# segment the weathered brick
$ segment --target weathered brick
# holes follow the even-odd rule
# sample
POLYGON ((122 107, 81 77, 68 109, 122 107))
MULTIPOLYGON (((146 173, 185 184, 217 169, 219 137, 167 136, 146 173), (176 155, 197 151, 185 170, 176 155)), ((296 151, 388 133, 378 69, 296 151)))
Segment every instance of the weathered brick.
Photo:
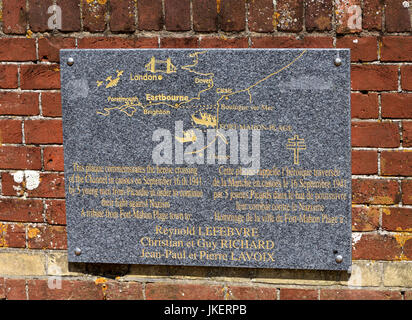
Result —
POLYGON ((212 37, 201 37, 200 40, 200 47, 203 48, 247 48, 248 46, 248 42, 247 38, 234 38, 212 37))
POLYGON ((193 30, 200 32, 212 32, 218 30, 218 18, 216 0, 195 0, 192 2, 193 18, 193 30))
MULTIPOLYGON (((387 287, 401 287, 412 288, 412 263, 404 262, 390 262, 384 264, 383 269, 383 276, 382 274, 383 281, 383 285, 387 287)), ((409 297, 412 301, 412 290, 405 292, 405 299, 408 299, 408 293, 409 291, 409 297)))
POLYGON ((398 86, 398 67, 394 65, 378 65, 373 64, 369 65, 351 65, 351 86, 352 90, 370 90, 374 91, 391 90, 397 90, 398 86))
POLYGON ((263 37, 252 37, 252 47, 255 48, 333 48, 333 37, 320 36, 318 37, 308 36, 301 39, 297 39, 296 37, 286 36, 278 36, 274 37, 270 36, 263 37))
POLYGON ((24 127, 26 143, 31 144, 59 144, 63 143, 62 120, 49 119, 47 120, 26 120, 25 123, 25 127, 24 127))
POLYGON ((44 169, 47 171, 64 171, 64 161, 63 148, 61 147, 46 147, 43 149, 43 153, 44 169))
POLYGON ((384 0, 385 8, 385 28, 387 32, 406 32, 411 31, 411 21, 409 9, 408 7, 404 7, 403 4, 404 1, 398 0, 384 0))
POLYGON ((370 179, 352 179, 352 202, 356 204, 379 204, 383 205, 392 204, 397 204, 400 199, 400 194, 399 189, 398 182, 394 180, 370 179))
POLYGON ((370 121, 366 122, 353 122, 351 136, 352 134, 352 146, 355 147, 393 147, 391 148, 399 147, 400 143, 399 127, 397 123, 387 122, 375 122, 370 121))
POLYGON ((112 32, 133 32, 135 29, 135 0, 111 0, 110 3, 111 10, 110 19, 110 28, 112 32))
POLYGON ((65 201, 63 200, 47 200, 45 201, 45 205, 46 211, 45 209, 46 219, 47 223, 53 225, 66 225, 66 210, 65 201))
POLYGON ((351 33, 358 32, 362 31, 362 17, 361 0, 345 0, 341 1, 335 1, 336 33, 351 33))
POLYGON ((38 225, 31 227, 29 226, 27 231, 28 245, 29 249, 58 249, 63 250, 67 249, 67 242, 66 227, 62 226, 38 225))
POLYGON ((29 8, 28 14, 29 26, 30 30, 34 32, 44 32, 48 30, 48 18, 49 20, 48 8, 53 4, 53 0, 28 0, 29 8))
POLYGON ((352 150, 352 174, 376 174, 378 171, 378 156, 377 151, 357 150, 352 150))
POLYGON ((16 62, 25 61, 36 61, 36 45, 34 39, 20 38, 0 38, 0 61, 18 61, 16 62))
POLYGON ((379 221, 380 213, 379 208, 367 206, 352 206, 352 231, 356 232, 357 231, 373 231, 378 230, 379 226, 379 221))
POLYGON ((22 143, 22 121, 20 120, 6 119, 0 119, 0 145, 3 144, 17 144, 22 143))
POLYGON ((199 39, 197 38, 192 37, 178 38, 171 38, 167 37, 165 38, 161 38, 160 41, 160 47, 163 48, 197 48, 198 46, 199 39))
POLYGON ((18 76, 17 78, 18 73, 18 69, 16 65, 0 65, 0 89, 14 89, 18 87, 18 76))
POLYGON ((359 289, 320 289, 320 300, 401 300, 401 295, 400 291, 379 290, 359 289))
POLYGON ((279 31, 298 32, 302 31, 303 27, 303 1, 297 0, 278 0, 276 3, 276 11, 275 15, 277 20, 276 19, 277 30, 279 31))
POLYGON ((319 0, 315 1, 309 0, 305 0, 305 25, 307 31, 326 31, 332 29, 332 17, 333 7, 332 0, 319 0))
POLYGON ((171 31, 187 31, 191 29, 190 1, 191 0, 164 0, 165 14, 165 22, 166 30, 171 31))
POLYGON ((133 282, 123 282, 109 281, 105 283, 106 287, 105 292, 105 296, 106 300, 143 300, 143 286, 141 283, 133 282))
POLYGON ((42 110, 42 114, 43 116, 52 117, 61 117, 62 115, 61 96, 60 92, 42 92, 41 95, 42 110))
POLYGON ((248 26, 250 31, 259 32, 272 32, 274 29, 274 2, 271 0, 254 0, 249 2, 248 22, 248 26))
POLYGON ((412 65, 402 65, 400 71, 401 69, 401 86, 403 90, 407 90, 412 91, 412 65))
POLYGON ((36 147, 16 146, 0 146, 0 169, 26 169, 35 170, 41 169, 41 155, 40 148, 36 147))
POLYGON ((412 121, 403 121, 402 124, 402 132, 403 146, 406 147, 412 147, 412 121))
POLYGON ((3 0, 2 6, 3 6, 2 10, 3 16, 3 32, 7 34, 25 34, 27 26, 27 19, 26 0, 3 0))
POLYGON ((62 14, 62 26, 60 30, 64 32, 80 31, 81 27, 80 10, 80 0, 57 0, 56 4, 61 8, 62 14))
POLYGON ((0 248, 24 248, 26 243, 26 232, 24 224, 14 223, 10 223, 6 224, 4 223, 0 223, 0 248))
POLYGON ((381 156, 381 175, 404 176, 412 176, 412 152, 394 151, 382 151, 381 156))
POLYGON ((412 94, 408 93, 383 93, 381 97, 382 111, 382 118, 412 118, 412 94))
POLYGON ((377 119, 379 115, 378 94, 376 93, 369 93, 369 92, 365 94, 361 93, 351 93, 351 114, 352 118, 365 119, 377 119))
POLYGON ((75 48, 75 38, 57 37, 49 37, 47 38, 42 38, 38 40, 39 60, 43 61, 56 62, 60 62, 59 49, 66 49, 75 48))
POLYGON ((0 220, 4 221, 19 222, 43 222, 43 217, 42 215, 43 211, 43 203, 41 200, 17 199, 0 199, 0 220))
POLYGON ((277 300, 277 287, 267 287, 247 286, 233 285, 229 285, 227 289, 227 299, 230 300, 277 300))
POLYGON ((402 192, 402 200, 403 204, 412 204, 412 180, 402 180, 401 184, 402 192))
POLYGON ((60 67, 56 64, 51 65, 21 65, 21 89, 60 89, 60 67))
POLYGON ((162 29, 163 25, 163 15, 162 0, 137 0, 138 14, 138 26, 139 30, 152 30, 157 31, 162 29))
POLYGON ((382 229, 389 231, 393 231, 412 232, 412 209, 408 208, 394 208, 388 207, 390 208, 383 208, 382 211, 383 212, 382 217, 382 229))
POLYGON ((5 299, 6 298, 5 283, 5 279, 2 277, 0 277, 0 301, 5 299))
POLYGON ((383 36, 381 43, 381 56, 380 61, 412 61, 412 36, 383 36))
POLYGON ((378 59, 378 48, 377 41, 376 37, 367 36, 363 37, 345 36, 347 37, 339 38, 337 39, 336 46, 338 48, 351 48, 351 61, 353 62, 370 61, 374 61, 378 59))
POLYGON ((402 252, 402 248, 396 239, 393 235, 387 235, 371 233, 364 233, 357 239, 353 241, 352 248, 352 259, 357 260, 398 260, 402 252))
POLYGON ((285 288, 281 288, 280 291, 280 300, 317 300, 318 298, 318 290, 312 289, 305 289, 285 288))
POLYGON ((0 250, 0 261, 3 263, 0 263, 0 274, 6 276, 41 276, 45 275, 45 259, 43 253, 39 253, 23 251, 13 252, 5 252, 0 250))
POLYGON ((102 49, 111 48, 158 48, 158 37, 125 38, 115 37, 85 37, 87 38, 82 38, 78 40, 78 47, 83 49, 84 48, 102 49))
POLYGON ((82 15, 83 25, 84 31, 95 32, 103 32, 106 28, 106 23, 105 19, 107 7, 107 1, 93 0, 82 0, 82 15))
POLYGON ((246 12, 245 0, 221 0, 220 3, 218 12, 219 18, 220 30, 230 32, 235 31, 244 31, 246 26, 245 22, 246 12))
POLYGON ((186 300, 188 299, 193 300, 223 300, 224 294, 223 287, 218 285, 198 284, 190 284, 170 283, 156 282, 154 283, 148 283, 145 288, 146 300, 186 300))
POLYGON ((27 92, 23 93, 17 92, 0 92, 0 115, 39 115, 39 93, 27 92))
POLYGON ((380 0, 363 0, 363 9, 362 16, 363 14, 362 22, 362 26, 364 30, 368 30, 372 31, 376 30, 378 31, 382 30, 383 5, 383 2, 380 0))
POLYGON ((7 300, 25 300, 27 299, 26 290, 26 280, 22 279, 5 279, 5 295, 7 300))

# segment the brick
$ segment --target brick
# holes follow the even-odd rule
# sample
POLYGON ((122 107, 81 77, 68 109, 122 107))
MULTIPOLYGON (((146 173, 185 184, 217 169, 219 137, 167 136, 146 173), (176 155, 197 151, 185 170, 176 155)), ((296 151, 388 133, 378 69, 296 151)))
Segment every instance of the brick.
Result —
POLYGON ((81 27, 80 10, 80 0, 57 0, 56 4, 61 8, 62 12, 62 26, 60 30, 64 32, 80 31, 81 27))
POLYGON ((286 36, 278 36, 274 37, 268 36, 263 37, 252 37, 252 47, 255 48, 333 48, 333 37, 328 37, 320 36, 318 37, 308 36, 301 39, 296 39, 296 37, 286 36))
POLYGON ((63 147, 44 147, 43 152, 44 170, 49 171, 64 171, 64 162, 63 147))
POLYGON ((227 38, 219 37, 221 38, 215 37, 202 37, 200 40, 200 47, 203 48, 248 48, 248 42, 247 38, 227 38))
POLYGON ((407 300, 412 300, 412 290, 408 291, 406 291, 404 295, 404 299, 407 300))
POLYGON ((2 277, 0 277, 0 300, 4 300, 6 298, 5 283, 5 279, 2 277))
POLYGON ((28 245, 29 249, 54 249, 63 250, 67 249, 67 242, 66 227, 62 226, 38 225, 31 227, 29 226, 27 231, 28 245))
POLYGON ((27 300, 26 289, 26 280, 22 279, 5 279, 5 295, 7 300, 27 300))
POLYGON ((305 0, 305 25, 307 31, 327 31, 332 29, 332 15, 333 9, 332 0, 319 0, 317 1, 305 0))
POLYGON ((158 48, 158 38, 154 37, 131 38, 109 37, 89 37, 83 38, 78 40, 78 48, 91 48, 95 49, 116 48, 158 48))
POLYGON ((403 6, 403 1, 399 0, 384 0, 385 8, 385 28, 387 32, 406 32, 411 31, 411 21, 410 17, 409 8, 403 6))
POLYGON ((371 93, 351 93, 351 114, 352 118, 365 119, 377 119, 379 115, 378 94, 376 93, 371 93))
POLYGON ((3 16, 3 32, 7 34, 25 34, 27 26, 27 19, 26 0, 3 0, 2 6, 3 12, 2 10, 3 16))
MULTIPOLYGON (((412 263, 402 262, 391 262, 389 263, 385 263, 383 267, 383 273, 382 277, 383 281, 383 285, 389 287, 407 287, 408 289, 412 287, 412 263)), ((412 291, 406 291, 405 294, 405 299, 408 297, 407 293, 409 292, 409 299, 412 299, 412 291)))
POLYGON ((165 14, 165 24, 166 30, 171 31, 187 31, 191 29, 190 1, 191 0, 164 0, 165 14))
POLYGON ((373 61, 378 60, 378 53, 377 55, 378 50, 377 41, 376 37, 361 37, 348 36, 337 39, 336 46, 338 48, 351 48, 351 62, 373 61))
POLYGON ((303 27, 303 1, 297 0, 278 0, 276 3, 276 11, 275 15, 277 18, 276 23, 278 32, 279 31, 298 32, 302 31, 303 27))
POLYGON ((357 150, 352 150, 352 174, 378 174, 378 156, 377 151, 357 150))
POLYGON ((2 143, 3 144, 17 144, 22 143, 22 121, 20 120, 6 119, 0 119, 0 147, 2 143))
POLYGON ((158 31, 162 29, 163 25, 163 15, 162 0, 137 0, 138 14, 138 26, 139 30, 149 30, 158 31))
POLYGON ((16 65, 0 65, 0 89, 14 89, 18 87, 18 76, 17 78, 18 73, 18 69, 16 65))
POLYGON ((398 259, 402 252, 402 248, 396 239, 393 235, 387 235, 366 233, 361 235, 357 240, 353 241, 352 248, 352 259, 357 260, 394 260, 398 259))
POLYGON ((412 209, 408 208, 383 208, 382 211, 383 212, 382 217, 382 229, 389 231, 393 231, 412 232, 412 209))
POLYGON ((364 30, 374 31, 378 31, 382 30, 383 7, 383 4, 381 0, 363 0, 363 11, 362 26, 364 30))
POLYGON ((123 282, 109 281, 105 283, 106 287, 105 296, 106 300, 143 300, 143 286, 141 283, 133 282, 123 282))
POLYGON ((60 92, 42 92, 41 95, 42 110, 42 114, 43 116, 52 117, 61 117, 62 115, 61 95, 60 92))
POLYGON ((412 93, 382 93, 381 98, 381 112, 383 118, 412 118, 412 93))
POLYGON ((66 210, 65 201, 63 200, 47 200, 45 201, 45 205, 46 211, 45 209, 46 219, 47 223, 53 225, 66 225, 66 210))
POLYGON ((394 148, 399 147, 400 143, 399 127, 397 123, 387 122, 378 122, 367 121, 363 122, 353 122, 352 125, 351 139, 352 141, 352 147, 385 147, 394 148))
POLYGON ((412 61, 412 36, 386 36, 382 37, 381 46, 381 56, 380 61, 412 61))
POLYGON ((10 196, 20 196, 24 194, 30 198, 65 198, 64 181, 64 175, 55 173, 40 173, 38 177, 34 175, 29 176, 30 180, 29 180, 31 188, 29 190, 27 183, 27 176, 24 180, 24 184, 15 181, 10 173, 3 172, 1 176, 2 178, 2 189, 3 195, 10 196))
POLYGON ((25 61, 36 61, 36 45, 34 39, 20 38, 2 38, 0 41, 0 61, 18 61, 16 62, 25 61))
POLYGON ((31 31, 36 32, 44 32, 48 30, 48 18, 49 20, 48 8, 53 4, 53 0, 28 0, 29 8, 28 15, 29 27, 31 31))
POLYGON ((357 289, 320 289, 320 300, 401 300, 401 295, 400 291, 379 290, 357 289))
POLYGON ((192 2, 193 18, 193 27, 194 31, 203 32, 212 32, 218 30, 218 18, 216 0, 195 0, 192 2))
POLYGON ((355 204, 375 204, 382 205, 397 204, 400 199, 400 194, 399 189, 398 182, 394 180, 370 179, 352 179, 352 202, 355 204))
POLYGON ((160 47, 163 48, 197 48, 198 46, 199 39, 197 38, 188 37, 182 38, 172 38, 166 37, 168 38, 161 38, 160 41, 160 47))
POLYGON ((0 248, 24 248, 26 243, 26 233, 25 226, 22 224, 10 223, 8 224, 0 223, 0 248))
POLYGON ((60 68, 58 64, 52 65, 21 65, 21 89, 60 89, 60 68))
POLYGON ((412 234, 410 233, 406 235, 401 235, 398 240, 404 242, 403 248, 403 252, 400 258, 400 260, 412 260, 412 234))
POLYGON ((42 61, 56 62, 56 63, 60 62, 59 49, 66 49, 75 48, 75 38, 57 37, 49 37, 47 38, 42 38, 38 40, 39 54, 39 60, 42 61))
POLYGON ((112 32, 134 32, 136 28, 135 27, 135 0, 111 0, 110 3, 111 10, 110 19, 110 28, 112 32))
POLYGON ((412 204, 412 180, 402 180, 401 184, 402 192, 402 200, 403 204, 412 204))
POLYGON ((412 121, 403 121, 402 124, 402 132, 403 146, 406 147, 412 147, 412 121))
POLYGON ((272 32, 274 29, 274 5, 272 0, 254 0, 249 2, 248 21, 248 26, 250 31, 259 32, 272 32))
POLYGON ((49 119, 47 120, 26 120, 24 129, 26 142, 28 144, 59 144, 63 143, 62 120, 49 119))
POLYGON ((40 252, 38 253, 23 251, 11 252, 7 252, 0 250, 0 261, 2 262, 0 265, 0 274, 6 276, 42 276, 46 274, 45 269, 45 262, 44 253, 40 252))
POLYGON ((0 146, 0 169, 24 169, 37 170, 41 169, 41 155, 40 148, 36 147, 16 146, 0 146))
POLYGON ((317 300, 318 298, 318 290, 312 289, 299 289, 285 288, 281 288, 280 291, 280 300, 317 300))
POLYGON ((186 299, 195 300, 223 300, 224 294, 223 287, 218 285, 196 284, 189 284, 169 283, 157 282, 155 283, 148 283, 145 288, 146 298, 148 300, 188 300, 186 299))
POLYGON ((39 115, 39 94, 30 92, 21 93, 15 92, 0 92, 0 115, 39 115))
POLYGON ((352 206, 352 231, 356 232, 365 231, 374 231, 379 229, 379 221, 380 213, 379 208, 366 206, 352 206))
POLYGON ((400 71, 401 69, 401 86, 403 90, 407 90, 412 91, 412 65, 402 65, 400 71))
POLYGON ((396 151, 382 151, 381 156, 381 175, 404 176, 412 176, 412 152, 396 151))
POLYGON ((104 296, 103 291, 100 286, 96 285, 94 281, 80 280, 60 280, 61 288, 59 289, 54 288, 52 285, 51 289, 48 284, 48 280, 42 280, 28 280, 28 296, 29 300, 103 300, 104 296))
POLYGON ((83 25, 84 31, 93 32, 103 32, 106 28, 106 23, 105 18, 107 7, 107 1, 93 0, 82 0, 82 15, 83 25))
POLYGON ((277 300, 277 289, 274 287, 241 286, 231 285, 227 289, 227 299, 230 300, 277 300))
POLYGON ((345 0, 343 1, 336 1, 335 5, 336 32, 339 34, 348 33, 353 33, 362 31, 362 17, 361 0, 345 0))
POLYGON ((377 65, 373 64, 371 65, 351 65, 351 86, 352 90, 369 90, 373 91, 392 90, 398 90, 398 67, 394 65, 377 65))
POLYGON ((221 0, 220 3, 218 12, 219 18, 220 29, 223 31, 230 32, 237 31, 241 31, 245 30, 246 26, 245 22, 246 18, 246 10, 245 1, 233 0, 221 0))
POLYGON ((43 222, 43 217, 42 215, 43 211, 43 203, 41 200, 15 199, 0 199, 0 220, 4 221, 19 222, 43 222))
POLYGON ((382 269, 382 264, 384 263, 374 261, 364 260, 366 261, 358 260, 352 260, 352 271, 349 278, 340 283, 344 285, 350 287, 357 287, 360 289, 363 287, 381 287, 382 269))

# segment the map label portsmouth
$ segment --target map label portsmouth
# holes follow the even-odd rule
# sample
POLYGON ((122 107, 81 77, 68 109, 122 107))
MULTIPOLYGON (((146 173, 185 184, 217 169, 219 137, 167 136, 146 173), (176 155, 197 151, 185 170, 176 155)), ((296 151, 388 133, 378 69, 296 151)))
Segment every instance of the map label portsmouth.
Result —
POLYGON ((350 131, 350 52, 346 49, 154 49, 61 50, 61 69, 68 252, 69 262, 268 268, 347 270, 351 267, 351 154, 350 131))

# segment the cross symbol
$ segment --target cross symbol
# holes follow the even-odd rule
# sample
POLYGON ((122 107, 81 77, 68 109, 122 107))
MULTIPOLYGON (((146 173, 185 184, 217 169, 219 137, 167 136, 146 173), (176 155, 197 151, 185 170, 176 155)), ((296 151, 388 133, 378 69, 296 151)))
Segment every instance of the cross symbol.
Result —
POLYGON ((286 144, 287 149, 295 151, 294 152, 294 163, 295 165, 299 165, 299 151, 302 150, 306 150, 306 145, 303 138, 299 138, 298 134, 293 137, 295 138, 292 138, 288 139, 288 141, 287 146, 286 144))

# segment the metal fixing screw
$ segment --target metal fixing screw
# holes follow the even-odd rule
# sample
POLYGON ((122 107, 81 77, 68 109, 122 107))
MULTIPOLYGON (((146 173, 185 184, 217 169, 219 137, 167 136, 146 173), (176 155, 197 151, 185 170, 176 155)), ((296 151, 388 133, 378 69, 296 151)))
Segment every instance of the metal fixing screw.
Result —
POLYGON ((409 2, 407 1, 403 1, 402 5, 403 5, 404 8, 409 8, 410 6, 409 2))
POLYGON ((74 64, 74 59, 71 57, 69 57, 67 61, 67 63, 70 67, 71 66, 74 64))
POLYGON ((342 63, 342 61, 340 57, 336 57, 334 61, 334 63, 336 66, 340 66, 342 63))
POLYGON ((343 260, 343 259, 342 255, 337 255, 335 256, 335 260, 337 263, 341 263, 343 260))
POLYGON ((75 255, 77 256, 81 255, 82 252, 80 248, 76 247, 74 251, 75 255))

